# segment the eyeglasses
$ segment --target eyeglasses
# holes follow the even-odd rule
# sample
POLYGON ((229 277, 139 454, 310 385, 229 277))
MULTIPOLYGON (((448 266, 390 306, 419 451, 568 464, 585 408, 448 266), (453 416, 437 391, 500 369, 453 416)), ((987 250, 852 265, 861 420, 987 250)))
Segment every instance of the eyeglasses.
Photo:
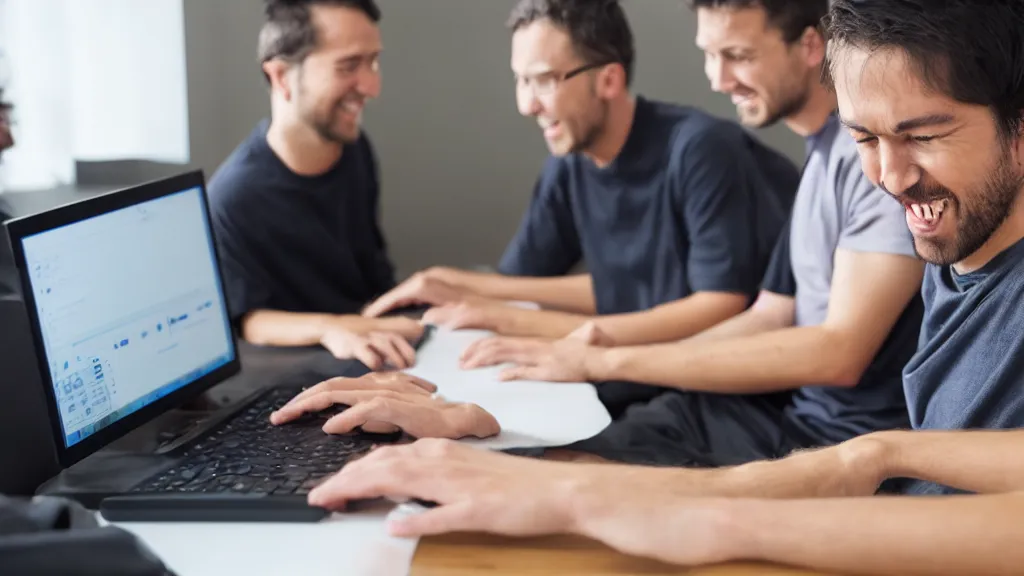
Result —
POLYGON ((553 71, 532 75, 515 75, 516 90, 529 90, 537 97, 543 97, 552 95, 562 83, 591 70, 597 69, 615 63, 611 61, 606 61, 595 63, 587 64, 563 73, 553 71))

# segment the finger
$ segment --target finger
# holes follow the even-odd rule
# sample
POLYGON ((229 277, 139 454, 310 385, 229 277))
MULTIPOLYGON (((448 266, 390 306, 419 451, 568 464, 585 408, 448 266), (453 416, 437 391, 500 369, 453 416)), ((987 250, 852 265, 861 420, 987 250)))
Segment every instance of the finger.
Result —
POLYGON ((376 398, 397 397, 401 394, 388 390, 373 390, 331 391, 325 390, 300 400, 292 401, 271 414, 271 423, 278 424, 287 422, 297 418, 305 413, 322 411, 336 404, 342 404, 351 406, 362 402, 366 402, 376 398))
POLYGON ((365 317, 378 317, 395 309, 411 305, 415 303, 415 298, 407 294, 402 294, 406 289, 401 286, 388 293, 378 299, 365 308, 362 314, 365 317))
POLYGON ((415 438, 436 437, 448 438, 452 436, 454 430, 445 417, 445 412, 440 406, 418 404, 404 401, 398 398, 379 398, 354 406, 330 419, 323 427, 324 432, 330 434, 345 434, 370 422, 376 422, 394 425, 415 438))
POLYGON ((450 318, 452 314, 452 307, 449 305, 444 305, 442 306, 432 307, 423 314, 422 321, 425 323, 439 325, 444 325, 450 318))
POLYGON ((514 366, 502 370, 498 377, 499 381, 520 381, 524 380, 539 381, 551 381, 546 376, 545 372, 542 368, 526 366, 514 366))
POLYGON ((394 344, 393 339, 383 334, 374 334, 370 336, 369 345, 377 352, 384 362, 384 364, 400 370, 408 367, 407 361, 394 344))
POLYGON ((437 507, 427 511, 413 515, 394 519, 389 522, 388 528, 391 535, 397 537, 412 537, 442 534, 451 532, 478 531, 484 528, 473 523, 472 519, 484 516, 474 513, 471 502, 463 501, 458 503, 437 507))
POLYGON ((404 373, 400 377, 407 382, 427 392, 432 393, 436 392, 439 388, 435 384, 422 378, 410 374, 404 373))
POLYGON ((365 365, 369 370, 374 371, 381 369, 383 366, 383 360, 377 351, 367 342, 359 345, 353 350, 353 356, 365 365))
POLYGON ((483 347, 472 357, 467 359, 463 364, 463 368, 470 369, 485 367, 509 362, 519 364, 531 365, 536 362, 539 351, 538 347, 526 342, 503 341, 490 346, 483 347))
POLYGON ((407 368, 415 365, 416 361, 416 350, 406 339, 398 335, 391 335, 390 337, 395 348, 405 362, 404 368, 407 368))
POLYGON ((404 474, 395 473, 404 468, 415 468, 415 462, 410 460, 407 464, 391 457, 383 458, 373 458, 377 455, 372 453, 347 465, 341 471, 315 487, 308 495, 307 500, 313 506, 330 509, 341 509, 347 501, 375 498, 385 496, 395 498, 416 496, 406 493, 411 485, 416 483, 415 476, 410 483, 404 474))

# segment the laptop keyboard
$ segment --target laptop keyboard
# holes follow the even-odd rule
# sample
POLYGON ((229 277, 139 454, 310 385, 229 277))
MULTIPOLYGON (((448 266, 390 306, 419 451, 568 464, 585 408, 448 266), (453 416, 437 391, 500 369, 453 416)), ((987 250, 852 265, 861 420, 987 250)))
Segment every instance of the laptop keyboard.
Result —
POLYGON ((270 424, 269 415, 299 393, 302 388, 275 388, 191 445, 177 465, 142 482, 130 492, 137 493, 231 493, 257 495, 304 495, 327 477, 336 472, 352 458, 367 453, 374 445, 395 441, 400 435, 355 434, 351 435, 326 435, 321 428, 327 419, 343 410, 345 406, 338 406, 316 414, 308 414, 293 422, 280 426, 270 424))

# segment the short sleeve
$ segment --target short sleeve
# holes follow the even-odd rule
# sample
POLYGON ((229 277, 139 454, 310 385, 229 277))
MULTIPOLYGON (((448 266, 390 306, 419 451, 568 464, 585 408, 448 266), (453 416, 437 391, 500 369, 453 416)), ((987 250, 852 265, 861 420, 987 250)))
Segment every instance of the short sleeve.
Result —
POLYGON ((582 250, 565 179, 561 177, 562 168, 558 159, 553 158, 548 161, 535 187, 531 202, 516 234, 506 250, 499 265, 499 273, 514 276, 557 276, 567 274, 582 259, 582 250))
POLYGON ((796 297, 796 282, 790 256, 790 236, 791 218, 782 230, 774 248, 761 286, 761 290, 785 296, 796 297))
POLYGON ((854 157, 845 159, 848 165, 841 166, 837 172, 837 182, 843 201, 843 221, 838 244, 839 249, 863 252, 883 253, 916 257, 913 239, 906 222, 905 210, 901 204, 872 184, 862 171, 858 160, 854 157))
POLYGON ((753 296, 759 279, 758 254, 756 248, 756 226, 754 177, 757 167, 746 145, 741 139, 732 136, 736 133, 717 126, 715 130, 707 130, 693 137, 682 148, 682 157, 677 164, 681 172, 677 177, 681 189, 676 191, 681 199, 689 244, 686 269, 691 290, 743 293, 753 296))

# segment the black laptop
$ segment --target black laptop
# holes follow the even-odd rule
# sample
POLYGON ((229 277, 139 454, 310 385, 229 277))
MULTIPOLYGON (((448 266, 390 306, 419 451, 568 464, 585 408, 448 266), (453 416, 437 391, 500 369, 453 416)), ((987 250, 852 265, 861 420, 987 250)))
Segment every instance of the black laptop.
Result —
MULTIPOLYGON (((223 288, 202 173, 195 172, 92 198, 5 224, 20 277, 58 461, 66 468, 88 457, 134 429, 191 400, 240 371, 240 361, 223 288)), ((275 387, 256 395, 199 436, 172 451, 167 467, 120 494, 113 494, 99 505, 108 520, 169 521, 318 521, 327 511, 307 506, 306 495, 320 481, 377 444, 398 440, 401 434, 328 436, 321 431, 322 422, 345 407, 341 406, 277 428, 269 423, 269 414, 301 391, 301 386, 275 387)))

